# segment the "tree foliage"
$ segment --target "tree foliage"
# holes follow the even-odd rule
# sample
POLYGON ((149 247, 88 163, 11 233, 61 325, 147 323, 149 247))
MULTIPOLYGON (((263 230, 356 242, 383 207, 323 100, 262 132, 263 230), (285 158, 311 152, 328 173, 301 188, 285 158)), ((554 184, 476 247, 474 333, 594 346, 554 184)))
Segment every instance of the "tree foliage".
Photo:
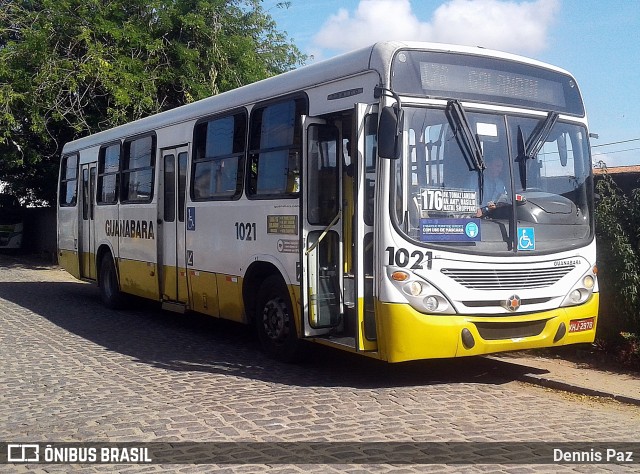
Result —
POLYGON ((624 193, 616 184, 610 175, 606 173, 597 184, 597 191, 600 197, 596 211, 596 229, 598 240, 598 265, 601 294, 600 311, 605 321, 601 320, 608 327, 610 332, 630 331, 640 336, 640 188, 636 188, 628 194, 624 193))
POLYGON ((53 203, 59 155, 64 142, 247 84, 292 69, 306 59, 284 33, 277 30, 274 22, 258 0, 0 0, 0 180, 8 182, 11 189, 26 201, 53 203))

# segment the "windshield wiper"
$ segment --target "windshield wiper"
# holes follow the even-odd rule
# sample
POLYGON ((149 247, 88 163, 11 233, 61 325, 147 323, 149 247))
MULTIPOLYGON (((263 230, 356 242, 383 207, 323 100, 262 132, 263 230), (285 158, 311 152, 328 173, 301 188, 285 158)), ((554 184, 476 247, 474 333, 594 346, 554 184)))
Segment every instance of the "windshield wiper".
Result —
POLYGON ((527 159, 534 159, 540 151, 549 135, 559 116, 558 112, 549 112, 546 118, 538 124, 525 143, 524 134, 520 126, 518 126, 518 135, 517 139, 518 153, 516 160, 519 164, 520 177, 522 189, 526 190, 527 179, 526 166, 527 159))
POLYGON ((482 150, 477 135, 472 131, 464 109, 459 101, 454 99, 448 101, 446 109, 446 116, 455 131, 455 136, 458 143, 463 152, 470 170, 475 170, 478 172, 479 188, 479 199, 481 203, 483 199, 484 177, 483 171, 486 167, 484 162, 482 150))

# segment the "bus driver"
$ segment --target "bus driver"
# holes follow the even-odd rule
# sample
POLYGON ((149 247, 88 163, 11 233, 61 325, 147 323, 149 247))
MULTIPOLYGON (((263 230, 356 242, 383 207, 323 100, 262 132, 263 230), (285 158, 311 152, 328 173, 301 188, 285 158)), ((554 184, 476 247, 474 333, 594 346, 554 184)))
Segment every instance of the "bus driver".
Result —
POLYGON ((507 192, 505 184, 502 178, 503 160, 497 157, 487 157, 486 168, 484 172, 484 180, 483 199, 480 205, 476 212, 476 217, 482 217, 487 215, 489 211, 493 210, 497 207, 496 203, 506 200, 507 192))

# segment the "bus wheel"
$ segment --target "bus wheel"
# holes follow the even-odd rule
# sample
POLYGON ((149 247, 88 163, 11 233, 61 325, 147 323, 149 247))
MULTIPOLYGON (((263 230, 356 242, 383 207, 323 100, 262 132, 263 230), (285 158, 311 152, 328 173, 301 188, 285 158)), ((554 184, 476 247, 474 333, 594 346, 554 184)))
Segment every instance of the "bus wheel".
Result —
POLYGON ((292 306, 288 290, 280 277, 272 276, 267 278, 259 289, 257 301, 256 320, 257 333, 263 348, 270 356, 283 361, 290 362, 299 358, 301 354, 301 343, 297 336, 292 306))
POLYGON ((115 266, 113 260, 109 254, 106 254, 102 259, 99 276, 99 285, 101 298, 105 306, 111 309, 121 309, 124 305, 124 294, 120 291, 115 266))

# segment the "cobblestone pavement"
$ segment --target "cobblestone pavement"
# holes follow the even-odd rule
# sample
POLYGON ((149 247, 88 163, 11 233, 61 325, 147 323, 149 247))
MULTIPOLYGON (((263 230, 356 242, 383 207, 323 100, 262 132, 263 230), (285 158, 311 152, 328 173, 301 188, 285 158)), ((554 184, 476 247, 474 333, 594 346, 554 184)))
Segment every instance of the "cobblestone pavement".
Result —
MULTIPOLYGON (((314 349, 308 362, 301 365, 288 365, 264 359, 251 332, 239 325, 200 316, 165 313, 150 304, 137 303, 132 310, 114 311, 103 308, 96 286, 77 281, 58 268, 0 255, 0 441, 13 442, 270 441, 323 441, 492 442, 496 441, 605 442, 637 441, 640 423, 639 407, 563 393, 518 382, 517 368, 510 371, 505 363, 480 358, 449 361, 426 361, 394 365, 323 348, 314 349)), ((467 472, 587 472, 634 471, 639 466, 603 465, 479 465, 475 466, 331 464, 269 465, 242 464, 217 466, 221 471, 248 472, 446 472, 463 470, 467 472)), ((70 472, 113 472, 115 466, 101 465, 0 465, 0 471, 70 472)), ((117 471, 134 472, 176 471, 181 472, 212 471, 212 465, 119 465, 117 471)))

